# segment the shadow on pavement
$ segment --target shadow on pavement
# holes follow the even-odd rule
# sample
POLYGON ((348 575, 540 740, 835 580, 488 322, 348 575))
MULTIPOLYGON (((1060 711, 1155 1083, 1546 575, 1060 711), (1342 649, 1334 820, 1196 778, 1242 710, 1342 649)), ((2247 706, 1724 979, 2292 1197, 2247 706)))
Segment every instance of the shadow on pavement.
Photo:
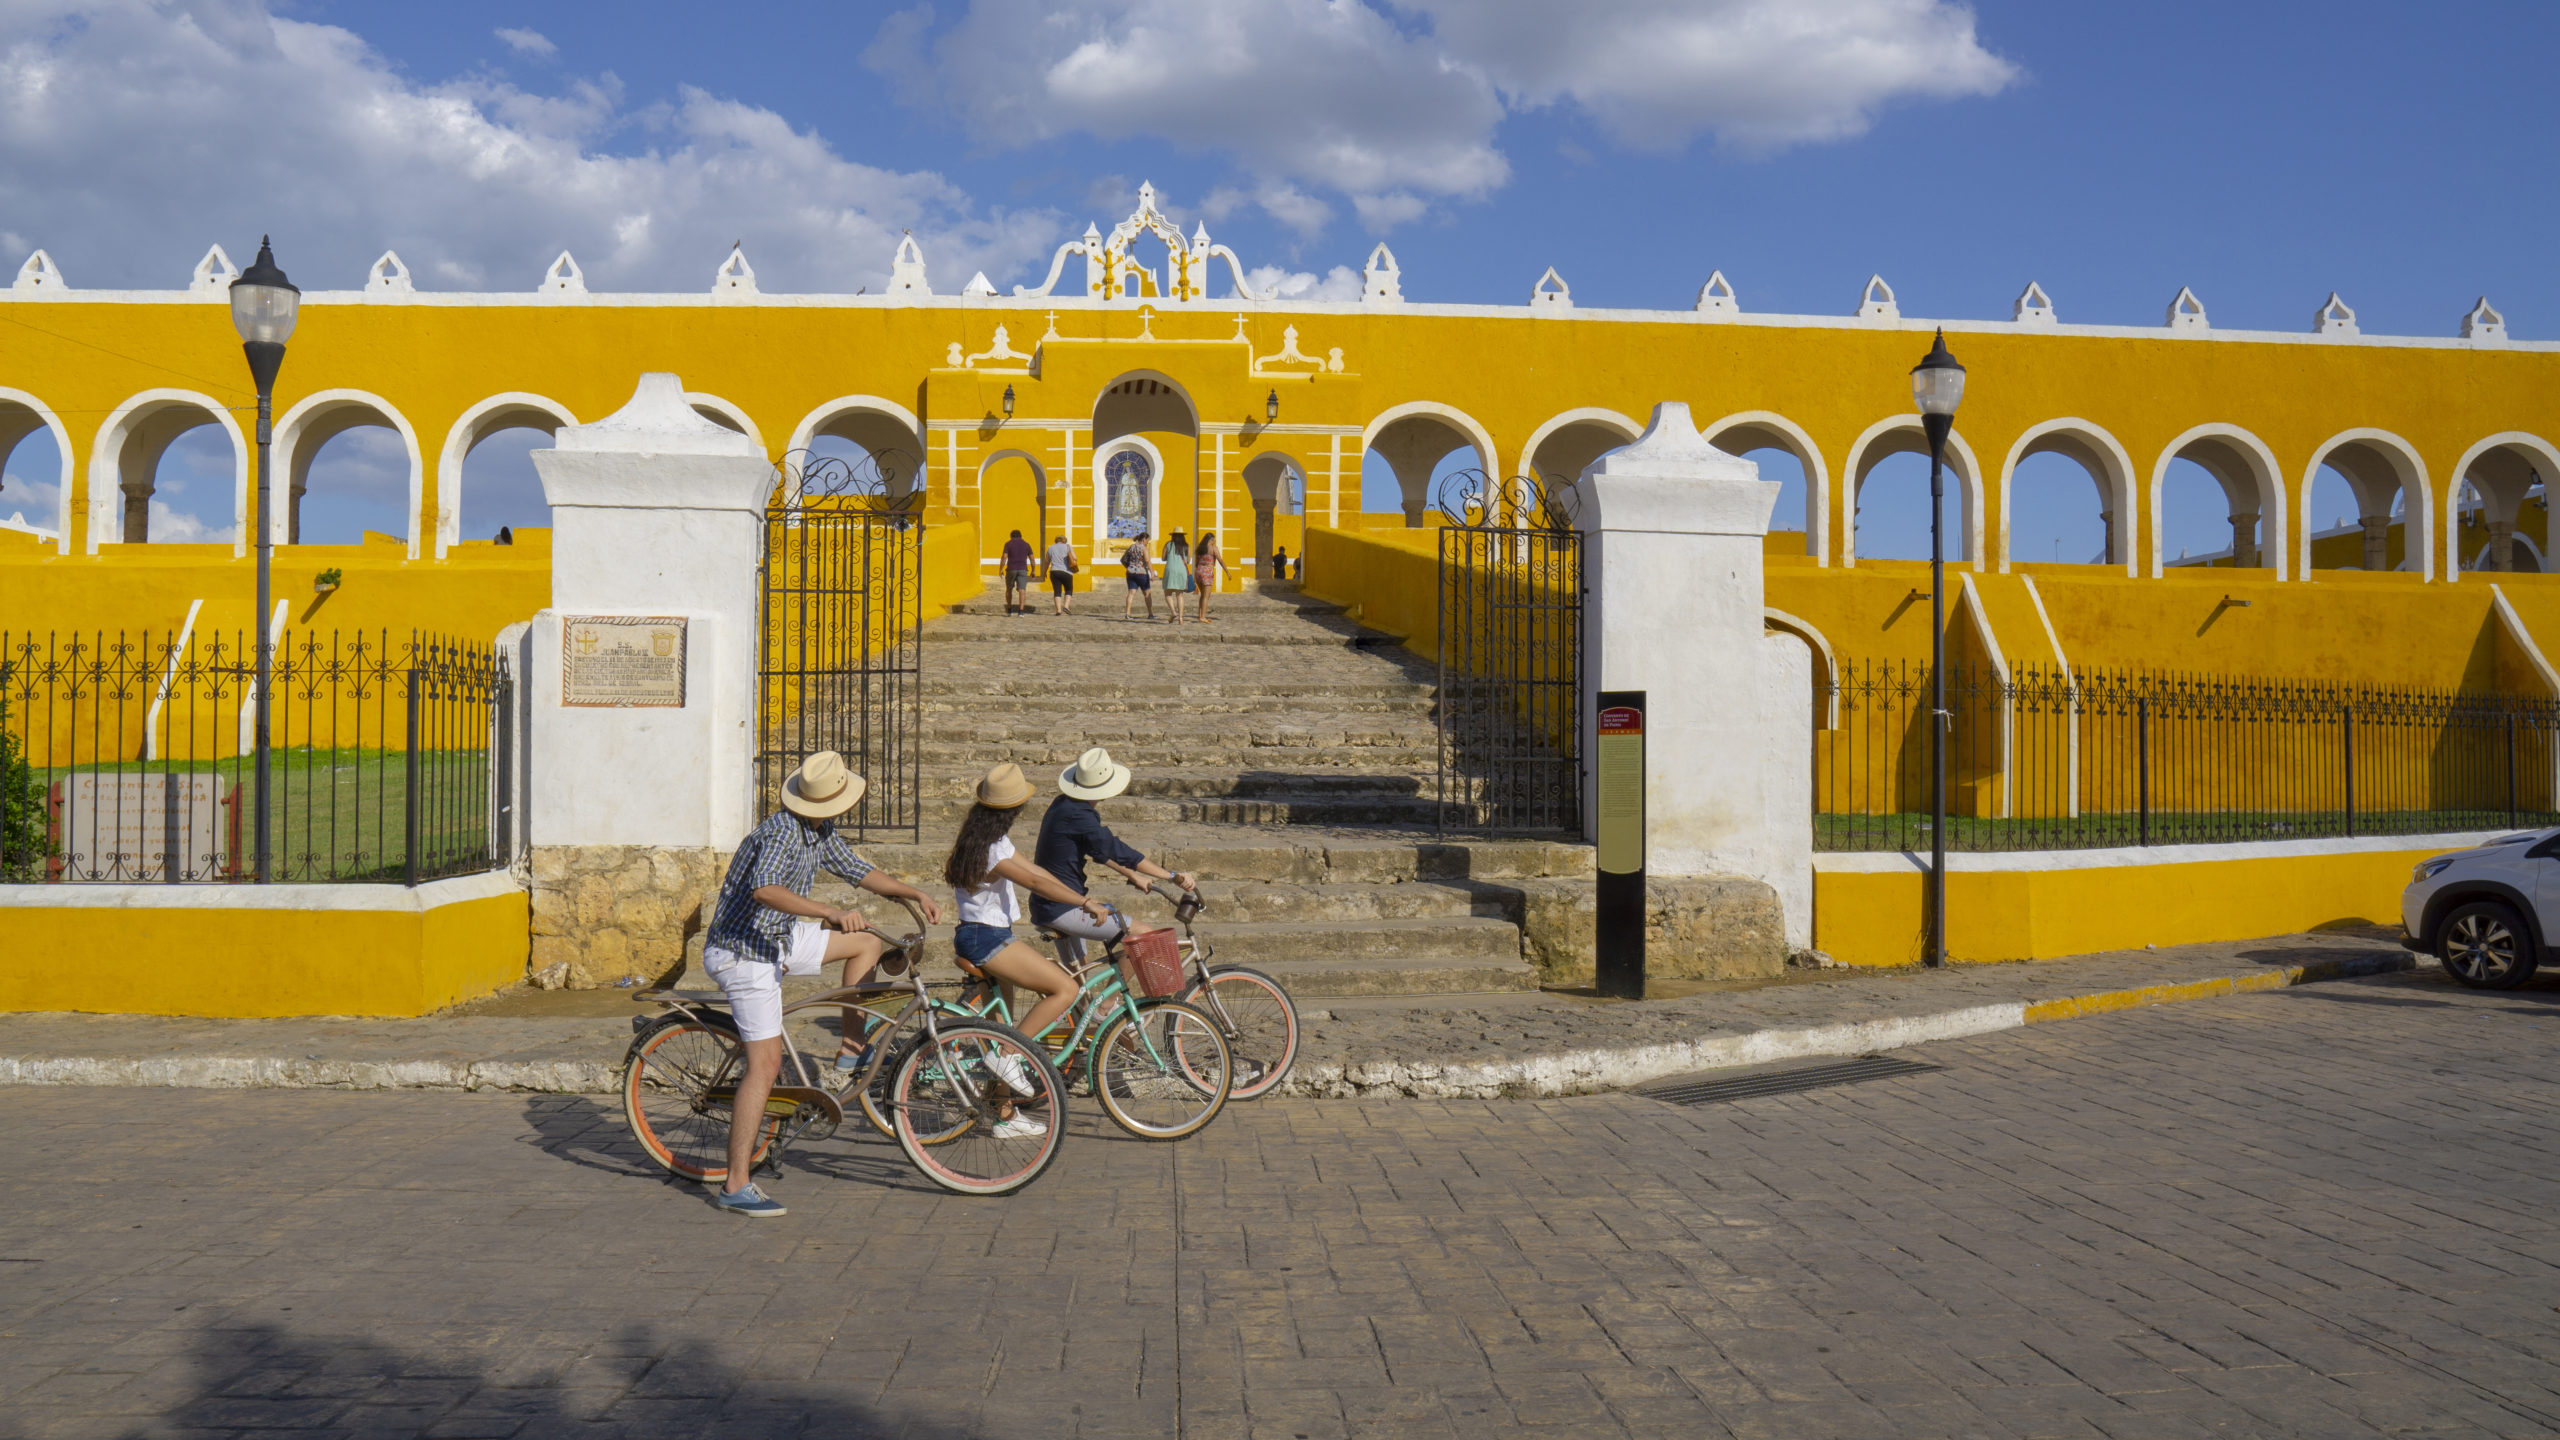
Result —
POLYGON ((370 1339, 297 1334, 276 1324, 202 1331, 190 1349, 197 1390, 145 1427, 126 1430, 127 1440, 170 1434, 219 1435, 286 1433, 398 1436, 552 1435, 569 1431, 598 1439, 643 1434, 883 1436, 958 1437, 970 1428, 892 1414, 849 1398, 815 1396, 788 1382, 759 1379, 703 1355, 701 1346, 659 1339, 648 1326, 632 1326, 614 1341, 482 1358, 418 1353, 370 1339))
MULTIPOLYGON (((582 1095, 540 1095, 527 1098, 523 1114, 531 1132, 526 1142, 567 1163, 611 1174, 656 1181, 688 1193, 702 1193, 699 1186, 670 1174, 652 1161, 629 1134, 621 1107, 582 1095)), ((857 1113, 850 1114, 834 1137, 818 1142, 801 1141, 783 1156, 783 1167, 827 1178, 935 1195, 947 1193, 918 1174, 892 1142, 877 1135, 857 1113)))

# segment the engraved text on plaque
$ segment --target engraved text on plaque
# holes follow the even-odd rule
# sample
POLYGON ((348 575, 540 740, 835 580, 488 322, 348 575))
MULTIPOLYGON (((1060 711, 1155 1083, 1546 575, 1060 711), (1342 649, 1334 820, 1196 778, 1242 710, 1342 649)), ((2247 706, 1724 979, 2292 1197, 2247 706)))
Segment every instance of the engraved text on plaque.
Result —
POLYGON ((590 616, 563 616, 562 653, 562 704, 566 706, 652 708, 682 708, 685 703, 686 620, 682 617, 590 616))

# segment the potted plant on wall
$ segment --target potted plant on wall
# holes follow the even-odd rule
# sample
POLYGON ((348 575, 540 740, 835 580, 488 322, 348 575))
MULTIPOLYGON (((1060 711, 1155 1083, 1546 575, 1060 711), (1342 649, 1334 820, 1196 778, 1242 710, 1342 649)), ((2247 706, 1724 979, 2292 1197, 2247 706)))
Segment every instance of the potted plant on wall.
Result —
POLYGON ((343 576, 340 568, 333 567, 322 571, 315 577, 314 588, 316 594, 325 595, 333 592, 341 586, 343 576))

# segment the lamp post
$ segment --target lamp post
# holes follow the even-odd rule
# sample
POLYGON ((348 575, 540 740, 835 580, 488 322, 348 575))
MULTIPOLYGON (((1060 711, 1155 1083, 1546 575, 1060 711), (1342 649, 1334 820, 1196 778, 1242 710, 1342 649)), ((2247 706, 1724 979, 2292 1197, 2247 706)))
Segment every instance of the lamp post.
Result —
POLYGON ((1945 964, 1946 780, 1946 743, 1950 717, 1946 707, 1943 542, 1943 463, 1945 446, 1965 385, 1965 370, 1946 349, 1941 329, 1932 350, 1911 372, 1913 391, 1929 446, 1932 555, 1932 641, 1930 741, 1931 760, 1932 856, 1927 899, 1928 930, 1924 964, 1932 967, 1945 964))
POLYGON ((1013 416, 1016 403, 1015 389, 1009 383, 1001 396, 1002 415, 1008 420, 1013 416))
POLYGON ((1279 409, 1279 401, 1275 387, 1270 392, 1266 401, 1266 423, 1276 423, 1277 416, 1279 409))
POLYGON ((299 291, 276 265, 266 236, 254 261, 229 287, 233 317, 257 390, 256 611, 256 689, 254 847, 256 882, 263 884, 270 880, 271 824, 270 779, 271 766, 270 701, 272 641, 267 615, 271 600, 270 462, 273 388, 298 316, 299 291))

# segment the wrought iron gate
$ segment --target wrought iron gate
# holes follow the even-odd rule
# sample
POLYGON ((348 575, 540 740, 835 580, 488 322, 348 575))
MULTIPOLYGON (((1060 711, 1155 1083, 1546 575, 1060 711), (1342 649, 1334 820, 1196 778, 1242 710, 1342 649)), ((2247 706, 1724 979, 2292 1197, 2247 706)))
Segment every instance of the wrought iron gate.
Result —
POLYGON ((1480 471, 1465 471, 1443 480, 1434 505, 1447 520, 1439 532, 1437 806, 1440 830, 1579 831, 1580 824, 1581 549, 1568 487, 1524 477, 1490 485, 1480 471))
POLYGON ((905 456, 885 451, 857 462, 801 451, 786 458, 766 514, 760 609, 758 727, 755 774, 760 814, 779 808, 781 783, 809 754, 834 749, 869 783, 863 798, 838 827, 860 838, 920 838, 922 489, 905 456))

